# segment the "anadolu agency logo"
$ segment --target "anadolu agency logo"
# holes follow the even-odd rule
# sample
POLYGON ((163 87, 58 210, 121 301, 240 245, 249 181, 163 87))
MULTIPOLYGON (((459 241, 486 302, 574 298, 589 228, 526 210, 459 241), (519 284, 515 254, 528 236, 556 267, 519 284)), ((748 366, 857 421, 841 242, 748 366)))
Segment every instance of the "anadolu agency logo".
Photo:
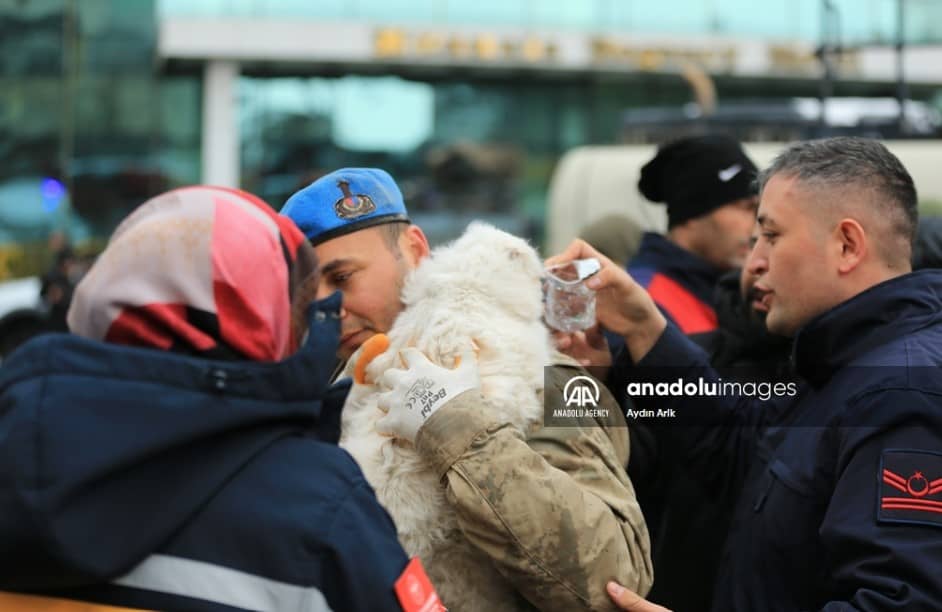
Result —
POLYGON ((567 407, 575 406, 580 408, 584 408, 588 406, 597 406, 599 401, 600 393, 597 383, 590 377, 583 375, 572 377, 565 385, 563 391, 563 398, 567 407), (584 384, 575 384, 577 383, 586 383, 584 384))
MULTIPOLYGON (((565 407, 554 407, 551 414, 546 415, 550 418, 557 419, 609 418, 609 408, 598 408, 600 397, 600 390, 598 384, 591 376, 579 375, 570 378, 565 385, 562 392, 565 407)), ((558 426, 568 424, 566 421, 554 423, 558 426)))

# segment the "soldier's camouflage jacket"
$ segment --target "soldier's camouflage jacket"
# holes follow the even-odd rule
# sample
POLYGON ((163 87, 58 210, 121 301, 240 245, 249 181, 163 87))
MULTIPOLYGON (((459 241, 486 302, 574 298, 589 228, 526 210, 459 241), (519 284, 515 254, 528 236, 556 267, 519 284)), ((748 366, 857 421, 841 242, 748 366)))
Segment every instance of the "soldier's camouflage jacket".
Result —
MULTIPOLYGON (((494 419, 484 411, 478 394, 470 392, 457 397, 446 408, 433 414, 420 430, 415 445, 442 477, 462 529, 470 542, 484 552, 521 595, 521 610, 615 610, 604 587, 612 579, 643 595, 647 593, 653 580, 648 533, 631 484, 625 472, 629 452, 628 431, 617 403, 601 384, 598 408, 609 413, 609 419, 584 418, 567 426, 541 427, 525 438, 512 427, 494 419)), ((587 373, 559 354, 560 365, 550 369, 544 394, 547 407, 564 407, 563 388, 572 377, 587 373)))

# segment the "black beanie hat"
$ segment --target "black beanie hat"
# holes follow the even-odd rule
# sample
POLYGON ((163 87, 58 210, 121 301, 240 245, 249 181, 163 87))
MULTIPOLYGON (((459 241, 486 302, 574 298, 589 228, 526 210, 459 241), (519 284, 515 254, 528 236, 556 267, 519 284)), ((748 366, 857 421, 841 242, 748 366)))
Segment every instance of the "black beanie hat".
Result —
POLYGON ((650 201, 667 203, 668 226, 673 227, 693 218, 703 215, 730 202, 755 195, 756 166, 746 155, 739 142, 730 137, 722 135, 704 135, 677 140, 660 147, 655 157, 642 168, 638 186, 640 192, 650 201))

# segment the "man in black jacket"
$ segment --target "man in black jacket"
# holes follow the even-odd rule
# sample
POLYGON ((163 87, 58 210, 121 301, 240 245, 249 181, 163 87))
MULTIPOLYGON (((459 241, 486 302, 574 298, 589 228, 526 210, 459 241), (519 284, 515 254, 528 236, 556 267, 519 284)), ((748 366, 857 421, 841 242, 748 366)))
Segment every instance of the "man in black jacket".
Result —
MULTIPOLYGON (((664 498, 658 509, 661 528, 653 537, 652 551, 655 565, 655 583, 649 596, 653 600, 669 606, 677 612, 708 610, 711 601, 722 549, 729 531, 731 517, 738 491, 735 487, 720 487, 699 477, 686 460, 667 463, 670 487, 665 487, 664 498)), ((714 300, 719 326, 715 331, 689 336, 708 353, 711 365, 719 371, 725 380, 745 382, 756 381, 774 382, 794 380, 790 363, 791 339, 769 333, 764 322, 767 310, 761 302, 762 292, 755 288, 757 277, 744 267, 723 275, 714 291, 714 300)), ((666 456, 676 458, 669 436, 663 435, 660 440, 666 456)), ((767 409, 771 413, 782 408, 770 402, 767 409)), ((670 434, 661 427, 650 430, 670 434)))
MULTIPOLYGON (((668 323, 638 285, 609 260, 588 284, 599 290, 597 313, 601 324, 625 338, 626 350, 618 359, 635 363, 623 383, 642 394, 634 399, 641 408, 655 404, 678 415, 671 431, 676 447, 706 481, 740 488, 731 531, 723 552, 712 610, 931 610, 942 600, 942 456, 942 376, 942 273, 932 269, 911 274, 910 257, 916 222, 916 192, 911 178, 895 156, 879 143, 868 139, 836 138, 796 144, 780 155, 760 177, 759 239, 746 264, 757 276, 770 332, 793 336, 796 371, 807 383, 802 391, 785 386, 777 394, 793 397, 786 410, 770 422, 761 402, 726 393, 704 354, 668 323), (700 394, 651 396, 644 385, 668 384, 679 377, 707 389, 700 394)), ((559 259, 598 256, 586 244, 576 242, 559 259)))

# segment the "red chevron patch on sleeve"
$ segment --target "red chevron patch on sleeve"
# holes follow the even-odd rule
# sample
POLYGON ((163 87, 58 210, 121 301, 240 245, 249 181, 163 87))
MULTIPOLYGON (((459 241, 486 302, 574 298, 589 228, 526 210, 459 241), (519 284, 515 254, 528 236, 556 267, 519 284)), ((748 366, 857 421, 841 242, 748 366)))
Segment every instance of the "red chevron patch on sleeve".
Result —
POLYGON ((885 522, 930 524, 942 527, 942 454, 924 450, 887 450, 883 453, 880 470, 880 481, 878 505, 878 521, 885 522))

